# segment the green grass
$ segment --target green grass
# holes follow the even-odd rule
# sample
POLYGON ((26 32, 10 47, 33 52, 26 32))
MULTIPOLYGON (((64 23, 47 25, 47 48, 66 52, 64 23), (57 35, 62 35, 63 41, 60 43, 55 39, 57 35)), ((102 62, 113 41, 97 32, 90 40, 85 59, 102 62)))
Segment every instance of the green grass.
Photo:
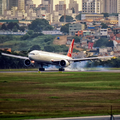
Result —
POLYGON ((120 112, 120 75, 119 73, 89 72, 75 72, 53 73, 37 73, 33 72, 35 73, 0 73, 0 118, 7 120, 16 120, 28 118, 41 118, 64 117, 84 116, 91 115, 106 115, 110 114, 110 109, 112 104, 113 108, 113 114, 119 114, 120 112))

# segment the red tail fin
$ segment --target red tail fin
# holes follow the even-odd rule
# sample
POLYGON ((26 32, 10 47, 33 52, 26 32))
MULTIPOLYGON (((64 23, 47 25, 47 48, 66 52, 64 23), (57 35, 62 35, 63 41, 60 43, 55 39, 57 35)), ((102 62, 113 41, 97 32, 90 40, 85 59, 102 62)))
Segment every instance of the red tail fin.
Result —
POLYGON ((70 46, 67 56, 70 57, 72 57, 73 47, 74 43, 74 39, 73 39, 70 46))

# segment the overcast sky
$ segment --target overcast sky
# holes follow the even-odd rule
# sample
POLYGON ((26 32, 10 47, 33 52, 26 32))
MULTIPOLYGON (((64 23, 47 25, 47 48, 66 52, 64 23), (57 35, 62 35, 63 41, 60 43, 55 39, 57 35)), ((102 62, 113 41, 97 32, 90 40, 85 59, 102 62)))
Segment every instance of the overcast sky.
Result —
MULTIPOLYGON (((38 6, 41 2, 41 0, 33 0, 34 4, 36 4, 38 6)), ((79 10, 81 10, 81 1, 83 0, 74 0, 78 2, 76 3, 79 3, 79 10)), ((53 0, 54 2, 54 6, 60 2, 58 1, 65 1, 63 0, 53 0)), ((66 0, 67 7, 68 7, 69 1, 70 0, 66 0)))

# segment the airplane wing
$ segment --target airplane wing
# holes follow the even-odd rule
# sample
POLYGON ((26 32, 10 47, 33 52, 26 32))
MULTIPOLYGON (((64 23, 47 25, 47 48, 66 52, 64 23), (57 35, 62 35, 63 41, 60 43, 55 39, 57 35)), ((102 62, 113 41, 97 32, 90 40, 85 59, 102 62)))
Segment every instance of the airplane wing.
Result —
POLYGON ((27 57, 19 56, 10 54, 4 53, 2 53, 0 54, 5 56, 17 58, 27 60, 25 59, 30 59, 27 57))
POLYGON ((68 59, 68 61, 78 62, 81 61, 94 60, 102 59, 106 59, 115 58, 113 59, 117 58, 113 56, 103 56, 101 57, 94 57, 84 58, 72 59, 68 59))

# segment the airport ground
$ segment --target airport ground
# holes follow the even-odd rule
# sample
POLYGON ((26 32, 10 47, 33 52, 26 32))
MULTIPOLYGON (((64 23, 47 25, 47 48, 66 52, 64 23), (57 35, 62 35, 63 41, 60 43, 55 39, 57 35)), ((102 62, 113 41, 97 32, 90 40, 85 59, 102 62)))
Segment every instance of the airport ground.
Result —
POLYGON ((112 112, 115 116, 116 115, 120 114, 120 71, 118 70, 119 72, 116 71, 112 72, 113 71, 108 72, 104 71, 98 72, 100 71, 91 72, 85 71, 87 72, 65 72, 61 73, 57 72, 48 72, 40 73, 36 71, 31 71, 25 70, 29 72, 25 72, 22 71, 18 72, 2 72, 1 70, 0 77, 0 118, 2 118, 2 120, 17 120, 21 119, 48 118, 52 118, 75 117, 89 116, 98 115, 110 115, 111 113, 111 105, 112 107, 112 112))

